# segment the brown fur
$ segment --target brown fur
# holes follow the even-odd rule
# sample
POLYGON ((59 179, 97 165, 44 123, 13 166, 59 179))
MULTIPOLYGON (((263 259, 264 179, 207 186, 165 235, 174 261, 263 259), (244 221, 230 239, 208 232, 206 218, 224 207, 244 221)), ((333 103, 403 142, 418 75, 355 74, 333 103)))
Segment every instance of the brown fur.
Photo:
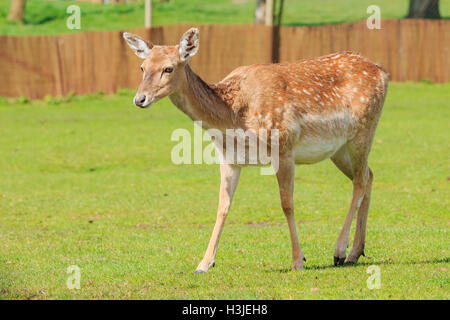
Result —
MULTIPOLYGON (((294 217, 293 198, 295 163, 313 163, 329 158, 354 184, 353 199, 335 248, 335 264, 346 262, 355 263, 364 250, 366 224, 373 176, 367 161, 375 131, 386 95, 389 76, 383 68, 352 52, 341 52, 313 59, 277 64, 261 64, 239 67, 218 83, 209 85, 192 71, 187 62, 198 49, 198 29, 189 29, 177 46, 150 46, 150 53, 143 62, 144 75, 136 97, 150 97, 152 103, 168 95, 173 103, 193 120, 202 120, 204 128, 215 128, 224 131, 231 128, 252 129, 257 134, 261 128, 270 131, 278 128, 280 135, 280 166, 277 174, 282 208, 288 221, 292 244, 293 269, 302 269, 304 257, 299 244, 294 217), (358 214, 354 244, 349 256, 345 261, 351 223, 357 210, 358 214), (175 69, 170 75, 162 71, 169 65, 175 69)), ((206 272, 214 263, 219 239, 239 177, 241 166, 221 164, 221 184, 216 225, 204 258, 197 268, 197 272, 206 272)), ((138 40, 137 36, 126 34, 125 38, 131 46, 138 40)))

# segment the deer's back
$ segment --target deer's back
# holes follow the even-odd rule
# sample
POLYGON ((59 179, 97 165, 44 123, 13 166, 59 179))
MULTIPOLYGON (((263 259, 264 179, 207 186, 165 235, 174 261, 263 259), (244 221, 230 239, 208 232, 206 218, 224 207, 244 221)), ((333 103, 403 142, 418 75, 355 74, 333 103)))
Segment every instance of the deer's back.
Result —
POLYGON ((338 144, 345 143, 358 128, 378 120, 386 92, 388 75, 382 68, 359 55, 351 52, 341 52, 313 59, 286 63, 244 66, 236 69, 216 86, 223 88, 224 97, 228 99, 227 102, 234 111, 243 115, 246 129, 252 129, 256 131, 261 128, 280 130, 281 135, 291 140, 292 144, 313 142, 314 137, 324 138, 329 137, 338 144))
POLYGON ((220 83, 231 87, 230 96, 235 95, 241 107, 251 107, 258 108, 262 112, 270 112, 279 108, 287 108, 289 104, 301 114, 323 114, 351 106, 353 112, 357 114, 364 111, 359 109, 364 108, 369 100, 385 94, 384 87, 388 75, 382 68, 356 53, 348 52, 341 52, 313 59, 286 63, 272 64, 257 64, 237 68, 224 79, 220 83))

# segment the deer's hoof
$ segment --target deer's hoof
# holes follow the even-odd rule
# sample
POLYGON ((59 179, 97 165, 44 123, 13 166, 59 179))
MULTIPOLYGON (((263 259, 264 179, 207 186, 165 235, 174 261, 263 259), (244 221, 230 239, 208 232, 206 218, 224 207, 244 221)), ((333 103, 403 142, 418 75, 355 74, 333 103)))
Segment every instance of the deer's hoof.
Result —
POLYGON ((345 262, 345 264, 356 264, 361 256, 365 256, 364 251, 365 250, 358 250, 352 249, 349 254, 345 262))
POLYGON ((340 265, 339 266, 343 265, 345 261, 345 257, 343 258, 341 258, 334 256, 334 265, 336 266, 340 265))
POLYGON ((353 265, 357 263, 358 262, 359 256, 354 256, 350 254, 346 260, 345 263, 347 265, 353 265))
POLYGON ((204 273, 208 272, 200 269, 199 269, 195 271, 195 274, 198 274, 204 273))

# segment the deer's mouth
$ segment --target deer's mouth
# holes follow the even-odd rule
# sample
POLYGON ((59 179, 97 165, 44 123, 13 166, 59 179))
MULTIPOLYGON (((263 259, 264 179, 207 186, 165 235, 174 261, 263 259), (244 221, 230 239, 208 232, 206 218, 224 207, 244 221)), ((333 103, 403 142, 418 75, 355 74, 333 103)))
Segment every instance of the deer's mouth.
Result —
POLYGON ((137 104, 135 105, 142 109, 148 108, 149 107, 155 103, 152 101, 151 102, 144 104, 141 105, 137 104))
POLYGON ((146 108, 151 106, 155 101, 155 99, 144 95, 139 96, 141 97, 135 97, 133 101, 133 103, 137 106, 141 108, 146 108))

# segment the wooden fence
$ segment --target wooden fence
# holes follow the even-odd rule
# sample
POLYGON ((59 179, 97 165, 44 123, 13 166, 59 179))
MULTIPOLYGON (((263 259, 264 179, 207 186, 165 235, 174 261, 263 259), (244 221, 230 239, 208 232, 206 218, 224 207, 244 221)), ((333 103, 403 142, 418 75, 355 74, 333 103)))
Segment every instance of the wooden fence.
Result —
MULTIPOLYGON (((269 63, 275 60, 282 62, 314 57, 342 50, 353 50, 361 53, 373 61, 382 64, 391 74, 391 81, 413 81, 427 79, 438 82, 450 82, 450 21, 412 20, 382 20, 382 30, 369 30, 363 22, 347 24, 312 27, 283 27, 279 29, 264 26, 248 25, 204 25, 199 27, 201 36, 199 53, 192 60, 192 68, 208 82, 217 82, 237 66, 256 63, 269 63)), ((48 94, 55 96, 62 96, 72 92, 79 94, 99 91, 114 92, 120 88, 135 88, 141 80, 140 60, 133 54, 124 41, 120 32, 86 32, 68 35, 19 37, 2 35, 0 39, 0 96, 41 98, 48 94)), ((176 44, 190 25, 176 25, 146 29, 128 30, 147 38, 157 44, 176 44)))

